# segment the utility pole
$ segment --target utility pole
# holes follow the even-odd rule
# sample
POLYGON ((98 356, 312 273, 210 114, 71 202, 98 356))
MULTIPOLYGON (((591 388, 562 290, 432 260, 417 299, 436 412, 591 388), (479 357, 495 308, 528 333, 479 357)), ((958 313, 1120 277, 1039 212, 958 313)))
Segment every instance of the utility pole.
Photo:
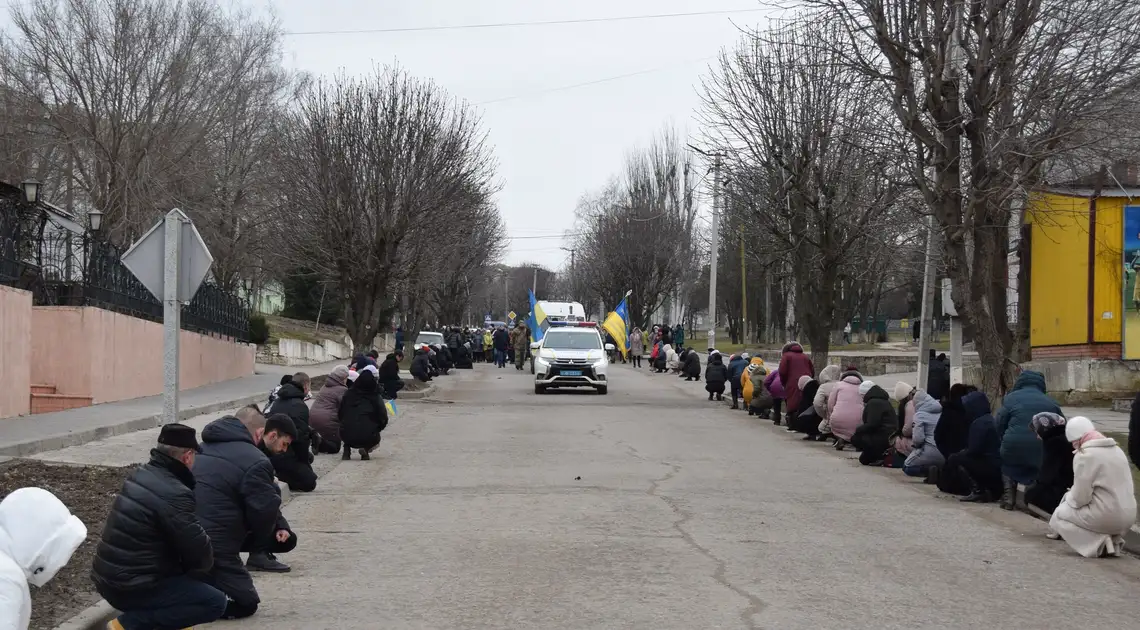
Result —
POLYGON ((929 352, 931 344, 931 330, 933 326, 933 307, 934 289, 936 281, 936 270, 934 265, 936 236, 933 215, 928 215, 927 220, 927 242, 925 256, 923 289, 921 306, 917 387, 925 390, 928 385, 927 381, 929 364, 929 352))
POLYGON ((503 310, 504 322, 508 319, 506 314, 510 312, 509 299, 509 279, 507 274, 504 270, 503 276, 504 284, 504 312, 503 310))
POLYGON ((577 291, 577 279, 575 271, 575 254, 576 250, 572 248, 561 247, 560 249, 570 253, 570 264, 571 284, 570 289, 571 293, 570 297, 570 301, 574 301, 578 298, 577 291))
POLYGON ((533 271, 534 274, 532 284, 532 293, 537 294, 537 283, 538 267, 536 266, 533 271))
POLYGON ((719 240, 719 228, 718 224, 721 199, 721 158, 718 153, 714 158, 714 173, 711 227, 712 232, 711 241, 711 255, 709 301, 709 314, 710 320, 708 334, 708 348, 715 348, 716 327, 717 323, 716 310, 717 275, 719 240))

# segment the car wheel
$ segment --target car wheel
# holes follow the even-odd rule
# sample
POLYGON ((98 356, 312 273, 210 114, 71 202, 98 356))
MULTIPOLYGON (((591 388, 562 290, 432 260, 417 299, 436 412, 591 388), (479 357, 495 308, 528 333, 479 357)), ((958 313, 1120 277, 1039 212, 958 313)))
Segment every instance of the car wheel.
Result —
POLYGON ((606 395, 608 392, 608 386, 600 386, 596 388, 596 390, 599 395, 606 395))
POLYGON ((546 387, 541 385, 536 384, 534 387, 534 391, 536 395, 541 395, 546 393, 546 387))

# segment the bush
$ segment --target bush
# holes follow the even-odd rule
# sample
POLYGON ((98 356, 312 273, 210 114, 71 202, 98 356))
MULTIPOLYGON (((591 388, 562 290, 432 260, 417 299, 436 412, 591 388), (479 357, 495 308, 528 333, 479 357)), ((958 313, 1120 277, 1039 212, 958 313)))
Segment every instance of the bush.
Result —
POLYGON ((269 336, 269 325, 264 315, 258 314, 250 315, 249 324, 249 333, 251 342, 260 345, 267 343, 269 336))

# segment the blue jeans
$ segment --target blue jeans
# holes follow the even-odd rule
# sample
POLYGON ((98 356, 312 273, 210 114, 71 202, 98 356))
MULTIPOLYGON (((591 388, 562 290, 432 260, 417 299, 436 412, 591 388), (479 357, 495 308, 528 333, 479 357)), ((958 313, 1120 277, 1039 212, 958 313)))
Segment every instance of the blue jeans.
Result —
POLYGON ((497 349, 494 351, 495 355, 495 362, 498 367, 504 367, 506 362, 506 351, 497 349))
POLYGON ((930 466, 909 466, 903 465, 903 471, 905 475, 915 477, 926 477, 930 466))
POLYGON ((107 598, 108 602, 123 613, 118 620, 125 630, 175 630, 212 622, 218 620, 226 610, 227 600, 226 595, 216 588, 186 575, 164 579, 151 588, 142 591, 118 594, 112 598, 107 598))

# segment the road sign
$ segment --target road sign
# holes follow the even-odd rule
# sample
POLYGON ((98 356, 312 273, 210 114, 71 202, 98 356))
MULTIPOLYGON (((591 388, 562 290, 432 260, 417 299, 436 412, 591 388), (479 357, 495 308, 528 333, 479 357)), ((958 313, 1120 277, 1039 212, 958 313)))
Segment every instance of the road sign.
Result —
POLYGON ((122 257, 123 264, 163 303, 164 361, 164 390, 162 424, 177 422, 179 409, 179 364, 180 312, 183 305, 190 302, 204 280, 212 263, 212 256, 188 216, 179 209, 173 209, 140 239, 134 243, 122 257))
MULTIPOLYGON (((179 222, 180 236, 177 243, 179 276, 178 281, 178 301, 188 304, 206 277, 213 259, 200 235, 188 217, 180 209, 174 209, 166 216, 179 222)), ((123 263, 158 300, 164 300, 164 275, 166 247, 165 219, 160 221, 130 247, 121 259, 123 263)))
POLYGON ((507 315, 508 319, 513 321, 517 319, 517 317, 516 313, 512 310, 507 315))

